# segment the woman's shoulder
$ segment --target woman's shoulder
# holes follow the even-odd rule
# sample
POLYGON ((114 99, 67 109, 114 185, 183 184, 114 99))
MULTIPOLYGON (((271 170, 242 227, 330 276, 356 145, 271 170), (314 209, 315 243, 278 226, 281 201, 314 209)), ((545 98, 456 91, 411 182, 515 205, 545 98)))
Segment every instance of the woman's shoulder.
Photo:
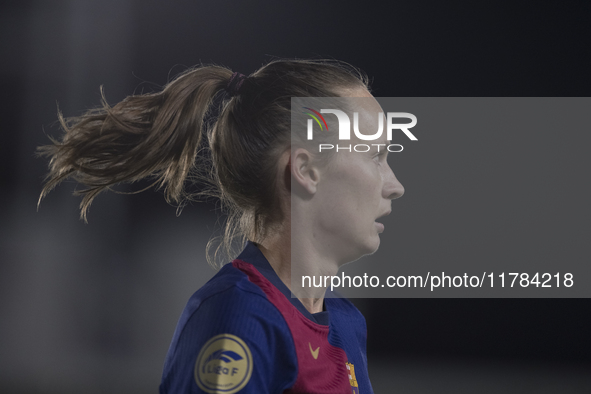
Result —
POLYGON ((278 393, 293 383, 297 369, 295 349, 289 328, 280 313, 267 298, 262 290, 248 279, 247 275, 231 264, 227 264, 205 285, 190 298, 178 324, 165 363, 161 392, 189 392, 198 386, 202 387, 208 379, 214 381, 225 373, 240 378, 256 389, 247 392, 266 392, 262 387, 276 387, 278 393), (278 364, 283 366, 281 376, 274 376, 278 364))
POLYGON ((223 266, 218 273, 201 288, 194 293, 187 303, 182 317, 190 318, 193 314, 197 313, 201 315, 211 313, 213 318, 218 321, 229 319, 233 321, 239 320, 249 314, 255 313, 257 309, 269 313, 268 309, 274 309, 273 305, 270 303, 265 294, 258 286, 250 281, 245 273, 235 267, 231 263, 223 266))
POLYGON ((267 298, 262 290, 248 279, 247 275, 231 264, 227 264, 209 281, 191 296, 180 318, 175 331, 169 352, 169 359, 176 353, 195 353, 210 339, 221 334, 239 337, 246 342, 249 347, 266 341, 264 333, 274 332, 273 336, 277 339, 281 338, 281 342, 290 342, 291 335, 288 327, 282 315, 267 298))

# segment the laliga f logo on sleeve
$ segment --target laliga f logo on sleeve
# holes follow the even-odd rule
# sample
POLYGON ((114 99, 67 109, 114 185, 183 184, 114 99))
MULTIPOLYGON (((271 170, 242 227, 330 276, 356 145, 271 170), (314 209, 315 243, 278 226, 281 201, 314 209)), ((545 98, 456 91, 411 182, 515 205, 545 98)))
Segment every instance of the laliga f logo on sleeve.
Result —
MULTIPOLYGON (((351 140, 351 122, 350 118, 344 111, 336 109, 321 109, 318 111, 308 107, 302 107, 306 110, 304 113, 312 117, 307 122, 307 140, 313 140, 314 134, 314 121, 317 123, 321 131, 328 130, 328 126, 326 121, 322 114, 331 114, 336 116, 338 123, 338 129, 339 141, 344 141, 351 140)), ((417 120, 416 116, 410 113, 402 112, 388 112, 386 115, 386 136, 388 141, 392 140, 393 130, 400 130, 412 141, 418 140, 410 130, 413 127, 417 124, 417 120), (409 119, 410 123, 394 123, 394 119, 409 119)), ((353 130, 354 134, 359 140, 366 141, 374 141, 382 137, 384 130, 384 114, 381 112, 377 113, 378 129, 375 133, 371 134, 361 133, 359 125, 359 112, 353 112, 353 130)), ((353 150, 357 152, 366 152, 370 150, 372 146, 377 146, 379 152, 380 146, 386 146, 386 144, 357 144, 353 146, 353 150)), ((387 148, 389 152, 402 152, 403 146, 399 144, 388 144, 387 148)), ((334 144, 319 144, 319 151, 335 149, 334 144)), ((351 145, 344 147, 337 145, 335 151, 344 150, 351 151, 351 145)))
POLYGON ((194 373, 195 380, 198 386, 204 391, 208 393, 220 393, 233 394, 244 388, 250 379, 253 369, 253 362, 252 355, 249 348, 243 340, 236 336, 231 334, 220 334, 210 339, 202 348, 197 358, 194 373))

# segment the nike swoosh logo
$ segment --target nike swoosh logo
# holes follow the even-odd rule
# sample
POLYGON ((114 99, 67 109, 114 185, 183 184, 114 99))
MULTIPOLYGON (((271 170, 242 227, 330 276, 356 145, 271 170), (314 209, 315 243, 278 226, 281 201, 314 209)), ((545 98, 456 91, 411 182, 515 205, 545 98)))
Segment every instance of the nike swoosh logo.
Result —
POLYGON ((319 350, 320 348, 319 346, 316 350, 312 350, 311 344, 309 341, 309 348, 312 355, 314 359, 317 359, 319 354, 319 350))

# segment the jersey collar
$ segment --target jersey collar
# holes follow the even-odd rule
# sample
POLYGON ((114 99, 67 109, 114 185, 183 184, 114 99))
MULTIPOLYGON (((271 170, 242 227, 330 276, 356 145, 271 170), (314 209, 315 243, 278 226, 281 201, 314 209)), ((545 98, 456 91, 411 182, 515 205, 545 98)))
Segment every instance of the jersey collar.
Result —
POLYGON ((284 284, 256 244, 248 240, 244 249, 237 259, 244 261, 251 264, 288 299, 297 310, 310 320, 318 324, 325 325, 329 325, 329 315, 328 311, 311 314, 296 297, 294 297, 288 287, 284 284))

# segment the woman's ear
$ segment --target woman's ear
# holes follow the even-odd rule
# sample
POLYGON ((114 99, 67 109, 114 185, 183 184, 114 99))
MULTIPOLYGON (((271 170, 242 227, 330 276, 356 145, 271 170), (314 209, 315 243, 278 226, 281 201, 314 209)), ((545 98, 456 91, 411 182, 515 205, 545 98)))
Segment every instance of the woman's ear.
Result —
POLYGON ((291 175, 292 185, 292 190, 300 189, 301 191, 311 195, 316 193, 318 184, 320 179, 320 172, 318 167, 315 162, 313 157, 308 150, 301 148, 292 151, 288 164, 291 175))

